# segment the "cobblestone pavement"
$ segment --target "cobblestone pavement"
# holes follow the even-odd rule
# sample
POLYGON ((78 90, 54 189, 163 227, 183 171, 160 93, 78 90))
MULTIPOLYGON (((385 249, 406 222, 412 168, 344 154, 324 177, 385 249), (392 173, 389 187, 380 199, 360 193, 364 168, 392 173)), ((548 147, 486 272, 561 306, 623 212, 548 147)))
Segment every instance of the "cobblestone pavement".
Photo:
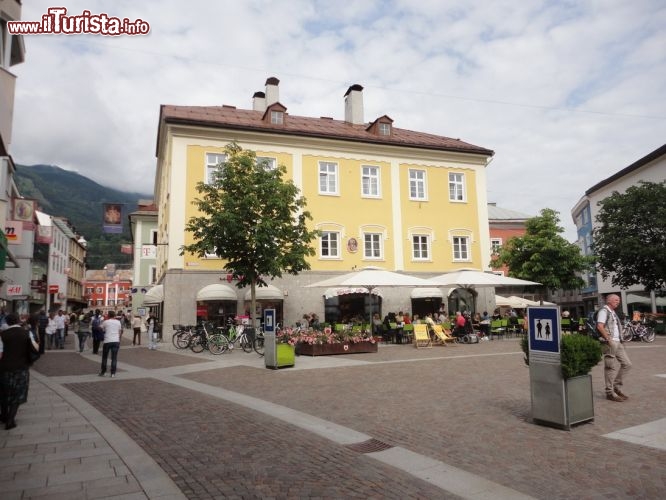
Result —
POLYGON ((531 423, 529 376, 516 339, 417 350, 410 346, 380 346, 379 353, 310 358, 298 357, 294 368, 267 371, 258 355, 235 352, 219 356, 186 354, 165 344, 157 351, 122 345, 117 379, 96 377, 100 356, 70 352, 47 353, 33 368, 89 403, 116 425, 163 469, 187 498, 455 498, 463 490, 445 486, 459 478, 495 485, 497 494, 485 498, 510 497, 522 494, 537 498, 666 498, 666 442, 659 448, 604 437, 627 428, 666 419, 666 339, 660 336, 654 344, 627 344, 633 367, 624 388, 631 399, 621 404, 604 399, 601 364, 594 368, 595 421, 564 431, 531 423), (424 480, 402 468, 391 467, 380 460, 383 449, 411 452, 436 463, 452 466, 451 478, 424 480), (306 430, 308 419, 326 422, 374 439, 366 444, 345 445, 306 430), (266 410, 243 400, 275 404, 266 410), (289 418, 303 418, 305 422, 297 424, 289 418))

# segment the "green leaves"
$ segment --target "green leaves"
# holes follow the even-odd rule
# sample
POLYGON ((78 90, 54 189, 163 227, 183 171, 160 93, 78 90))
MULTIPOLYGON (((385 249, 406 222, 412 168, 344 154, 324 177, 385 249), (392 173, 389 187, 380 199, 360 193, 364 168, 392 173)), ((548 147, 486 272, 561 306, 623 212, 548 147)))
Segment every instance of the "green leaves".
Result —
POLYGON ((551 290, 580 288, 585 284, 578 274, 589 269, 592 261, 583 256, 578 246, 569 242, 560 235, 564 230, 559 225, 559 213, 551 209, 543 209, 539 216, 529 219, 526 223, 526 232, 524 236, 511 238, 500 250, 499 254, 493 261, 493 267, 500 267, 503 263, 509 267, 511 276, 523 279, 540 282, 547 288, 551 290))
POLYGON ((641 181, 638 186, 631 186, 622 194, 615 192, 597 204, 601 207, 595 219, 599 226, 593 231, 593 249, 596 255, 598 269, 604 279, 611 278, 612 285, 627 288, 638 283, 643 284, 648 291, 666 288, 666 209, 666 180, 659 183, 641 181))
POLYGON ((187 252, 200 256, 213 252, 226 261, 223 269, 239 278, 238 287, 268 284, 264 279, 279 277, 285 272, 294 274, 310 268, 306 258, 316 253, 310 243, 319 233, 307 229, 307 221, 313 219, 305 208, 307 203, 291 180, 285 180, 286 169, 283 165, 273 169, 267 169, 265 164, 258 165, 254 151, 244 150, 235 142, 225 148, 227 159, 214 174, 212 184, 199 183, 196 188, 200 196, 193 202, 202 214, 189 220, 185 229, 193 234, 195 243, 181 247, 181 255, 187 252))

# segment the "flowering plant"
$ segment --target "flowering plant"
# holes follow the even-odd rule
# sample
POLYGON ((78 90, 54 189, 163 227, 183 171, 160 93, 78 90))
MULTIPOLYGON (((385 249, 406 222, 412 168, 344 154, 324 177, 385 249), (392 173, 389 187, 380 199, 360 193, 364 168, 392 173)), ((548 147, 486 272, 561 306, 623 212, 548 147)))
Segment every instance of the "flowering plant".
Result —
POLYGON ((374 343, 377 341, 371 336, 364 332, 343 331, 335 332, 329 327, 325 327, 322 332, 313 329, 297 330, 290 329, 288 342, 292 344, 301 343, 312 345, 350 343, 367 342, 374 343))

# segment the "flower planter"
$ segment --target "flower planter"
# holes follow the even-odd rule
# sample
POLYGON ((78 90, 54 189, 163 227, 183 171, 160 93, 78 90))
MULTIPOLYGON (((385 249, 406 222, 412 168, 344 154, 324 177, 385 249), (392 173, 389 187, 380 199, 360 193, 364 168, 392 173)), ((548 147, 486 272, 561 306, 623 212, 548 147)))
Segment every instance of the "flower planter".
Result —
POLYGON ((331 355, 361 353, 375 353, 378 349, 378 344, 370 342, 360 342, 352 343, 347 342, 343 343, 323 344, 312 344, 300 343, 296 344, 296 353, 300 355, 314 356, 331 355))

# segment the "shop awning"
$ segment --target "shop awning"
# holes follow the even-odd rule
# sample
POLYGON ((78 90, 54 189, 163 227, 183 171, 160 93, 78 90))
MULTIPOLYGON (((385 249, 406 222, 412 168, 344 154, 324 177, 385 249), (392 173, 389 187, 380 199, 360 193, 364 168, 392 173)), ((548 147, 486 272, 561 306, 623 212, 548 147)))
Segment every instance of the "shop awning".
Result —
POLYGON ((144 296, 143 303, 145 305, 157 305, 163 302, 164 298, 163 285, 156 285, 149 290, 144 296))
MULTIPOLYGON (((272 285, 268 285, 267 287, 255 287, 255 296, 256 300, 283 300, 284 296, 283 292, 278 288, 272 285)), ((247 301, 251 300, 251 290, 252 289, 248 288, 245 293, 244 299, 247 301)))
MULTIPOLYGON (((339 287, 335 288, 330 288, 326 289, 323 296, 327 299, 342 295, 355 294, 369 294, 369 289, 362 287, 339 287)), ((380 290, 376 288, 372 288, 372 294, 381 297, 382 295, 380 290)))
POLYGON ((437 288, 414 288, 409 296, 413 299, 434 298, 443 298, 443 294, 441 289, 437 288))
POLYGON ((196 297, 196 301, 237 301, 238 299, 236 292, 234 289, 227 285, 221 284, 212 284, 206 286, 199 290, 196 297))

